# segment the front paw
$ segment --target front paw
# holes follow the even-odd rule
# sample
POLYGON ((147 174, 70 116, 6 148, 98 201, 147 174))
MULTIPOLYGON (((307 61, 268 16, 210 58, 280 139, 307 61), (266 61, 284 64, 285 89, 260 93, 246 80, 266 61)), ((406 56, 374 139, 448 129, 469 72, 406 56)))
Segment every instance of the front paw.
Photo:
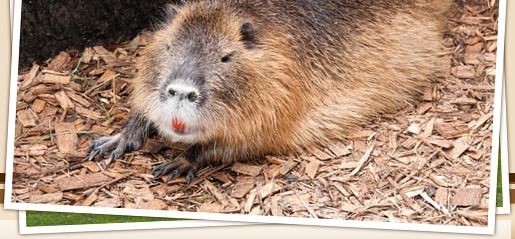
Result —
POLYGON ((155 168, 152 172, 153 176, 153 181, 162 176, 168 175, 166 182, 179 177, 184 174, 186 175, 186 183, 189 185, 195 176, 195 172, 197 167, 192 167, 191 163, 187 160, 183 158, 179 158, 170 162, 166 162, 161 164, 155 168))
POLYGON ((107 166, 114 160, 125 153, 141 148, 142 144, 141 140, 138 140, 133 138, 129 138, 125 135, 121 133, 111 136, 106 136, 98 138, 92 141, 87 150, 90 154, 87 160, 91 161, 95 156, 100 155, 108 151, 113 150, 109 157, 105 162, 107 166))

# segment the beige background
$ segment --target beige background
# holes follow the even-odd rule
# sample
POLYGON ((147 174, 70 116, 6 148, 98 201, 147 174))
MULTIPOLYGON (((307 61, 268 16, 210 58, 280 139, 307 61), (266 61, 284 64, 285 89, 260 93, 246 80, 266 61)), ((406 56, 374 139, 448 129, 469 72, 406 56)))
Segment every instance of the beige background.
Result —
MULTIPOLYGON (((497 216, 496 233, 495 237, 487 236, 452 234, 377 230, 367 229, 338 228, 306 226, 280 225, 262 225, 216 228, 165 229, 153 230, 105 232, 73 233, 73 236, 79 238, 90 238, 94 236, 100 238, 109 238, 115 235, 130 238, 167 238, 171 236, 178 238, 183 238, 187 237, 194 238, 202 237, 207 238, 239 238, 243 237, 260 238, 275 238, 279 237, 294 238, 332 238, 340 236, 346 238, 385 238, 396 237, 400 239, 405 238, 418 238, 422 239, 431 238, 510 238, 511 228, 515 229, 515 213, 511 215, 505 215, 497 216)), ((7 126, 8 102, 11 51, 10 50, 10 38, 9 1, 1 1, 0 6, 0 61, 0 172, 5 172, 5 157, 7 126)), ((506 45, 505 67, 506 71, 507 102, 515 102, 515 69, 509 66, 515 63, 515 17, 515 1, 507 0, 508 4, 507 14, 506 45)), ((17 211, 11 211, 0 209, 0 238, 20 238, 18 232, 17 211)), ((515 124, 510 124, 509 119, 515 118, 515 103, 507 103, 509 148, 511 155, 515 155, 515 124)), ((71 234, 62 234, 58 235, 50 235, 36 236, 40 238, 68 238, 71 234)), ((515 161, 512 157, 510 164, 510 172, 515 173, 515 161)), ((515 206, 511 206, 511 211, 515 212, 515 206)), ((23 236, 27 237, 37 237, 35 236, 23 236)))
POLYGON ((7 123, 9 92, 10 71, 11 51, 10 39, 11 35, 10 30, 11 29, 10 22, 10 14, 9 1, 3 0, 0 4, 0 163, 0 172, 5 172, 5 160, 7 136, 7 123))

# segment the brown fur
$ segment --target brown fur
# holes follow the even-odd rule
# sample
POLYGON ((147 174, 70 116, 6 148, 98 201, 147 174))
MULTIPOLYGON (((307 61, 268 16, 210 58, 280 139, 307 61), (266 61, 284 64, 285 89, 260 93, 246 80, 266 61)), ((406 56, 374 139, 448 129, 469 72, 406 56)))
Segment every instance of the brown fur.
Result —
POLYGON ((138 65, 139 72, 133 84, 134 90, 131 96, 131 108, 134 114, 151 119, 149 109, 160 103, 149 97, 168 72, 180 63, 163 56, 165 49, 175 42, 193 42, 200 50, 191 50, 190 58, 201 63, 208 77, 221 75, 217 80, 207 80, 206 84, 212 89, 222 90, 225 94, 216 92, 207 101, 208 113, 204 123, 208 126, 197 144, 200 152, 207 162, 228 163, 263 156, 267 154, 283 154, 302 151, 306 147, 348 137, 356 129, 383 114, 394 112, 417 98, 421 91, 440 70, 437 63, 446 21, 445 14, 450 5, 449 0, 350 0, 306 1, 284 0, 210 0, 206 1, 192 1, 182 6, 173 7, 170 11, 171 19, 157 31, 138 65), (247 50, 241 40, 240 27, 243 22, 251 22, 255 32, 255 46, 247 50), (232 61, 226 64, 217 63, 211 66, 211 56, 221 56, 228 51, 237 51, 232 61))

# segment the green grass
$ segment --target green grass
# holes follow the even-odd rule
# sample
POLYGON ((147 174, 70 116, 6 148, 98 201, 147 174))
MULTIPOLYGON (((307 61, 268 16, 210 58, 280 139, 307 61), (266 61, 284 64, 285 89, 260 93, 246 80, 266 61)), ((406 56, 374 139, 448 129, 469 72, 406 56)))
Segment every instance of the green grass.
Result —
POLYGON ((52 212, 26 211, 26 227, 46 226, 69 225, 95 224, 118 223, 142 222, 169 221, 184 220, 186 219, 168 218, 150 217, 128 216, 93 214, 70 213, 52 212))
POLYGON ((496 207, 502 207, 503 205, 502 184, 502 176, 501 171, 502 173, 501 166, 501 151, 499 146, 498 163, 498 167, 497 182, 496 207))

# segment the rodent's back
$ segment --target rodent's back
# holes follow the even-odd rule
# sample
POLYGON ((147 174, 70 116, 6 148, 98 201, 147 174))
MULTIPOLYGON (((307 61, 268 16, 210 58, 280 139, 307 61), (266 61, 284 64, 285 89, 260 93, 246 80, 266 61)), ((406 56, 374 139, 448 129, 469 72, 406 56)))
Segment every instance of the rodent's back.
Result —
MULTIPOLYGON (((232 31, 244 23, 252 23, 252 47, 242 47, 236 42, 225 44, 239 50, 231 65, 206 66, 212 63, 204 59, 211 54, 187 49, 189 58, 202 63, 199 70, 208 76, 220 74, 222 79, 230 82, 231 91, 226 98, 208 98, 206 103, 210 108, 202 112, 206 125, 204 138, 199 138, 199 143, 216 145, 222 150, 213 156, 213 161, 230 161, 271 154, 295 151, 314 144, 326 144, 329 140, 344 138, 359 126, 382 114, 396 110, 413 100, 438 72, 438 53, 441 49, 441 38, 445 23, 444 13, 450 4, 448 0, 401 0, 301 1, 285 0, 277 1, 210 0, 189 3, 180 10, 175 18, 157 34, 141 64, 132 99, 133 110, 148 116, 154 113, 147 109, 159 104, 157 99, 150 99, 152 85, 159 85, 163 80, 159 80, 164 67, 180 64, 158 56, 167 38, 186 38, 205 46, 222 45, 219 32, 227 33, 227 39, 237 38, 232 31), (198 29, 193 24, 201 22, 203 27, 198 29), (185 35, 191 27, 196 29, 185 35)), ((228 84, 207 79, 205 84, 216 91, 228 84)))

